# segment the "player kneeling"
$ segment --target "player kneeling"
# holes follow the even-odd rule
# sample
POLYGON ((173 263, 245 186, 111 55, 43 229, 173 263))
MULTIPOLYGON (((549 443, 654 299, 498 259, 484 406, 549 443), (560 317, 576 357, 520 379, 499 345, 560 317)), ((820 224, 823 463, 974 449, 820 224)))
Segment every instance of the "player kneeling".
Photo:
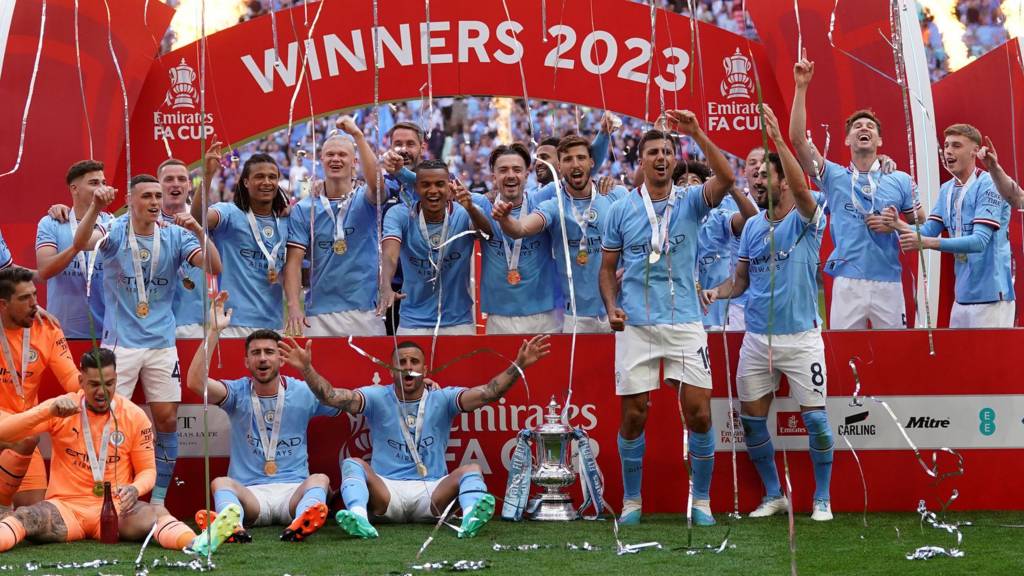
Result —
POLYGON ((191 551, 203 555, 214 552, 230 533, 238 521, 240 510, 237 506, 227 507, 206 533, 198 536, 186 525, 169 514, 166 508, 137 500, 152 490, 156 477, 152 424, 144 412, 127 398, 115 394, 116 382, 115 354, 108 349, 96 348, 81 357, 81 391, 51 399, 24 413, 0 417, 0 443, 10 443, 35 434, 50 433, 52 444, 51 478, 44 501, 17 510, 0 521, 0 551, 7 551, 25 538, 37 543, 67 542, 85 539, 99 539, 104 481, 114 486, 120 540, 142 541, 156 524, 154 536, 163 548, 191 551), (82 466, 82 458, 72 455, 84 455, 89 466, 82 466), (118 463, 108 467, 107 462, 118 463))
POLYGON ((515 363, 483 385, 471 388, 441 387, 423 377, 426 371, 424 351, 416 344, 408 341, 399 343, 394 352, 393 384, 364 386, 356 390, 334 388, 314 371, 310 363, 310 342, 305 347, 291 346, 288 352, 289 364, 303 364, 303 375, 321 402, 352 414, 363 414, 370 431, 373 453, 372 466, 359 458, 347 458, 342 464, 342 495, 346 508, 336 515, 336 520, 347 533, 362 538, 376 538, 378 533, 368 517, 391 522, 432 521, 443 515, 456 497, 463 514, 459 538, 473 537, 493 514, 496 499, 487 492, 480 468, 474 464, 461 466, 448 474, 445 456, 453 420, 462 412, 471 412, 501 398, 519 378, 520 372, 547 355, 550 348, 547 336, 536 336, 521 345, 515 363))
MULTIPOLYGON (((330 481, 325 474, 310 474, 308 470, 307 431, 309 421, 316 416, 337 416, 340 410, 320 403, 305 381, 280 375, 280 370, 286 359, 285 350, 290 348, 276 331, 259 329, 250 333, 246 339, 245 364, 251 375, 239 379, 222 381, 209 378, 207 386, 208 398, 226 412, 231 422, 232 438, 228 475, 214 479, 211 486, 217 514, 202 510, 196 514, 196 523, 203 527, 211 516, 219 517, 225 509, 239 506, 251 525, 289 524, 280 537, 284 541, 301 541, 323 526, 327 517, 326 498, 330 481), (277 446, 273 452, 265 452, 265 446, 277 446)), ((225 312, 226 292, 221 292, 212 303, 207 346, 209 350, 217 345, 221 331, 230 324, 231 312, 225 312)), ((203 394, 203 382, 207 375, 204 351, 200 346, 189 367, 188 386, 198 394, 203 394)), ((246 531, 237 525, 232 540, 242 542, 251 540, 246 531)), ((296 368, 302 369, 302 365, 293 363, 296 368)))

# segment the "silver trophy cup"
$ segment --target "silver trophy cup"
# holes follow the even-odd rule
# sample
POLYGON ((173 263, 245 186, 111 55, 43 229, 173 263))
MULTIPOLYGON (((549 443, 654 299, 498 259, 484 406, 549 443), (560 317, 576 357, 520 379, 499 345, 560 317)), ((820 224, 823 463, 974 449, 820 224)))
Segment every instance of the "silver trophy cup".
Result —
POLYGON ((576 474, 570 463, 570 452, 572 436, 572 429, 561 421, 560 406, 552 396, 544 418, 544 422, 532 430, 533 443, 536 450, 535 466, 532 472, 531 481, 544 490, 528 509, 532 511, 530 519, 544 521, 568 521, 577 519, 578 515, 570 497, 562 491, 575 482, 576 474))

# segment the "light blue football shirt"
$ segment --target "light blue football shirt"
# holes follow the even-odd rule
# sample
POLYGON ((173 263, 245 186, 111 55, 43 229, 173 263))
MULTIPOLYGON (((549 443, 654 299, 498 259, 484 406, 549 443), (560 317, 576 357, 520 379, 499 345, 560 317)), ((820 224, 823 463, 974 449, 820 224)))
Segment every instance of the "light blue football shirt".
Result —
MULTIPOLYGON (((204 315, 203 292, 206 288, 206 278, 202 268, 194 266, 190 263, 184 262, 178 270, 177 275, 173 309, 177 326, 204 324, 204 315), (185 278, 191 281, 191 290, 186 285, 185 278)), ((174 216, 162 212, 162 219, 169 224, 173 224, 174 216)))
MULTIPOLYGON (((364 398, 363 413, 369 426, 372 449, 371 466, 377 474, 388 479, 403 480, 416 480, 421 479, 399 426, 404 424, 404 415, 417 415, 420 401, 410 402, 399 402, 392 385, 368 385, 357 390, 364 398)), ((429 391, 424 410, 424 420, 418 444, 419 455, 427 470, 426 480, 438 480, 448 474, 445 457, 453 420, 460 412, 459 397, 466 389, 462 387, 442 387, 429 391)), ((409 429, 410 436, 415 438, 415 429, 409 429)))
POLYGON ((229 292, 228 308, 233 309, 231 322, 232 326, 281 330, 283 326, 283 288, 281 282, 281 271, 285 259, 288 222, 286 217, 256 216, 257 226, 266 250, 270 252, 280 241, 275 266, 278 271, 277 281, 273 283, 268 282, 268 261, 253 236, 246 214, 233 203, 221 202, 210 207, 219 213, 220 220, 215 228, 211 229, 210 234, 220 253, 223 266, 219 282, 220 289, 229 292))
POLYGON ((318 416, 336 416, 340 413, 338 409, 321 404, 305 382, 291 377, 283 376, 285 397, 283 413, 275 454, 276 473, 269 477, 264 471, 265 453, 257 426, 264 426, 267 439, 272 435, 273 414, 276 409, 277 395, 258 398, 264 415, 263 423, 255 420, 251 398, 251 381, 249 377, 223 381, 228 393, 219 406, 229 417, 231 425, 231 444, 228 476, 246 486, 276 483, 301 483, 309 477, 307 431, 310 420, 318 416))
MULTIPOLYGON (((83 262, 88 266, 90 255, 81 252, 81 256, 76 255, 64 270, 47 280, 47 310, 57 318, 67 338, 72 339, 88 339, 94 337, 100 338, 103 332, 104 300, 103 266, 98 254, 93 254, 94 262, 89 296, 86 298, 86 278, 87 270, 82 267, 83 262), (93 325, 90 329, 90 312, 93 325)), ((36 250, 45 246, 53 247, 58 253, 68 249, 73 243, 73 235, 70 222, 60 222, 47 215, 38 222, 35 246, 36 250)), ((97 217, 97 226, 101 228, 107 225, 114 217, 104 212, 97 217)))
MULTIPOLYGON (((470 269, 476 235, 465 234, 443 247, 444 256, 441 262, 439 283, 434 281, 435 271, 430 261, 430 255, 438 262, 438 250, 431 250, 419 227, 417 202, 413 213, 403 204, 392 207, 385 215, 382 240, 393 238, 401 242, 400 261, 404 276, 402 290, 406 296, 401 302, 400 326, 407 328, 433 328, 437 321, 439 296, 441 300, 441 327, 473 324, 470 285, 470 269)), ((448 239, 473 229, 468 212, 460 205, 452 203, 449 207, 449 220, 448 239)), ((426 223, 431 244, 436 246, 442 242, 443 223, 426 223)))
POLYGON ((611 197, 595 194, 592 206, 589 198, 578 199, 570 197, 563 189, 562 210, 560 214, 557 197, 541 202, 535 211, 543 216, 546 230, 550 236, 555 259, 555 270, 561 285, 561 294, 565 301, 565 311, 569 314, 569 285, 562 231, 563 214, 569 249, 569 261, 573 274, 573 286, 578 317, 603 317, 607 314, 600 293, 598 282, 602 256, 601 250, 602 230, 613 203, 611 197), (575 206, 577 214, 581 216, 590 209, 586 229, 587 240, 586 245, 587 261, 585 265, 580 265, 577 260, 583 234, 570 205, 575 206))
MULTIPOLYGON (((367 196, 367 188, 363 186, 354 191, 342 220, 347 248, 344 254, 336 254, 333 249, 335 234, 335 220, 325 211, 319 198, 306 197, 293 207, 288 220, 288 245, 304 249, 308 260, 312 255, 312 268, 310 274, 310 287, 305 296, 305 314, 309 316, 355 310, 372 310, 376 307, 379 246, 376 222, 377 208, 367 196), (310 252, 310 222, 311 210, 315 231, 314 237, 315 249, 310 252)), ((329 204, 336 217, 340 202, 332 199, 329 204)))
POLYGON ((958 222, 962 223, 962 236, 970 236, 975 225, 986 225, 994 229, 992 237, 984 252, 966 254, 966 261, 957 257, 954 262, 955 282, 955 300, 961 304, 973 304, 1015 300, 1009 232, 1010 207, 997 191, 988 172, 978 170, 976 179, 966 191, 956 185, 956 179, 950 179, 941 186, 936 205, 922 230, 923 235, 937 236, 945 229, 952 236, 958 222))
MULTIPOLYGON (((473 201, 490 221, 493 233, 487 240, 482 240, 481 309, 484 313, 506 316, 524 316, 546 312, 555 308, 556 285, 551 238, 546 232, 523 238, 517 269, 522 279, 515 285, 508 281, 509 269, 503 242, 507 241, 509 249, 513 250, 515 240, 504 237, 499 224, 492 217, 493 206, 486 196, 474 193, 473 201)), ((524 203, 510 211, 511 218, 518 218, 523 209, 533 210, 538 206, 528 194, 524 194, 524 203)))
POLYGON ((861 174, 855 186, 851 187, 853 173, 851 169, 826 160, 822 177, 813 179, 825 196, 830 215, 829 229, 835 247, 824 268, 831 276, 886 282, 901 282, 901 270, 898 233, 876 233, 869 230, 864 220, 867 214, 879 214, 892 205, 902 214, 912 214, 915 209, 910 175, 900 171, 884 174, 876 170, 870 176, 877 186, 873 197, 863 189, 870 191, 868 174, 861 174))
MULTIPOLYGON (((698 239, 698 278, 702 289, 710 289, 719 285, 733 275, 740 239, 733 233, 731 221, 739 210, 729 207, 719 206, 711 211, 699 230, 698 239)), ((727 318, 726 300, 717 300, 709 306, 708 311, 703 317, 704 327, 717 326, 724 326, 727 318)), ((745 302, 745 294, 728 302, 729 306, 743 306, 745 302)))
MULTIPOLYGON (((614 203, 608 215, 604 232, 602 250, 620 253, 620 265, 624 270, 619 297, 629 325, 636 326, 681 324, 701 321, 702 316, 695 288, 694 273, 696 263, 699 226, 710 210, 702 186, 675 187, 677 196, 669 225, 669 251, 653 264, 648 260, 651 249, 652 230, 639 189, 635 189, 614 203), (670 262, 672 282, 668 281, 670 262)), ((669 198, 653 202, 655 212, 661 219, 669 203, 669 198)))
POLYGON ((5 241, 0 231, 0 270, 11 266, 13 262, 13 258, 8 246, 5 241))
MULTIPOLYGON (((766 211, 748 220, 742 232, 738 253, 739 261, 748 263, 748 284, 745 317, 747 331, 760 334, 795 334, 821 326, 818 310, 818 293, 817 272, 821 240, 825 224, 821 208, 810 221, 804 219, 795 206, 781 220, 774 223, 774 241, 770 233, 771 224, 766 211), (773 277, 772 270, 772 247, 775 252, 773 277)), ((815 200, 821 205, 824 197, 815 191, 815 200)))
POLYGON ((159 349, 173 347, 175 343, 175 320, 173 312, 173 301, 178 281, 177 270, 183 264, 201 251, 197 238, 185 229, 177 226, 158 228, 161 242, 159 260, 150 280, 150 271, 155 236, 136 235, 141 257, 142 275, 148 289, 149 314, 143 319, 135 315, 138 298, 135 276, 128 236, 129 215, 125 214, 112 221, 107 235, 98 245, 98 258, 104 265, 103 283, 105 308, 103 339, 104 347, 118 346, 141 349, 159 349))

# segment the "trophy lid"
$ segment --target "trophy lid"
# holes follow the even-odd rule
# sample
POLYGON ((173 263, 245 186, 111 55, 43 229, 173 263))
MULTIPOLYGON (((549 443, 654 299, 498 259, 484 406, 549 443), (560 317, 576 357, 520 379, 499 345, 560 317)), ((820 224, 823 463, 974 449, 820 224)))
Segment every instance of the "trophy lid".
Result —
POLYGON ((567 434, 571 433, 571 427, 561 422, 561 407, 553 395, 546 408, 546 412, 544 416, 544 422, 534 429, 534 434, 567 434))

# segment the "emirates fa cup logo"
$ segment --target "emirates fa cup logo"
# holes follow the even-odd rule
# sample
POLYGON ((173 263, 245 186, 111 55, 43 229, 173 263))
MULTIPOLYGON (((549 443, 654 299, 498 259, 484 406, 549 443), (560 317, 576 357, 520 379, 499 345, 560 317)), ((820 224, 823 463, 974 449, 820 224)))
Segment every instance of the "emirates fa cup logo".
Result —
POLYGON ((182 57, 180 64, 168 70, 171 86, 165 98, 165 104, 169 105, 174 109, 178 109, 185 108, 194 109, 197 97, 196 90, 193 84, 197 77, 194 69, 187 64, 182 57))
POLYGON ((749 59, 740 52, 738 47, 734 54, 723 59, 723 65, 727 75, 725 80, 721 84, 721 94, 728 99, 744 98, 749 100, 754 87, 753 82, 749 75, 752 65, 749 59))

